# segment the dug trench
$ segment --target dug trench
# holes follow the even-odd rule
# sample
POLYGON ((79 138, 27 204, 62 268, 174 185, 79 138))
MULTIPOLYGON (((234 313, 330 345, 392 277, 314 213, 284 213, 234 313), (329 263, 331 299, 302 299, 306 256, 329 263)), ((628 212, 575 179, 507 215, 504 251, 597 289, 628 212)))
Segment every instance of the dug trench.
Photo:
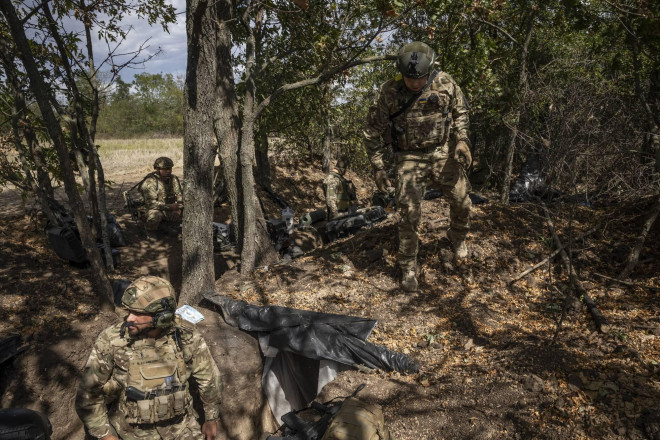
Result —
MULTIPOLYGON (((237 256, 230 251, 216 254, 216 292, 255 305, 274 305, 375 319, 379 321, 368 341, 411 356, 421 364, 419 374, 357 370, 344 371, 320 391, 318 402, 350 394, 362 383, 367 384, 358 397, 382 405, 389 431, 399 440, 444 439, 660 439, 660 303, 657 298, 660 281, 660 235, 656 224, 629 284, 614 283, 596 274, 617 277, 643 218, 631 211, 624 215, 607 208, 550 206, 555 227, 563 238, 568 236, 569 210, 574 210, 571 226, 576 237, 599 223, 608 225, 575 244, 572 258, 583 284, 609 322, 610 332, 599 333, 581 301, 570 295, 568 278, 558 258, 512 284, 510 280, 552 252, 552 238, 542 211, 530 204, 504 206, 492 201, 474 207, 468 262, 455 266, 447 239, 448 207, 442 199, 423 201, 420 252, 420 291, 412 295, 399 290, 396 277, 396 214, 371 228, 316 249, 288 263, 259 268, 248 282, 235 273, 237 256)), ((1 407, 25 407, 45 412, 54 426, 54 439, 84 439, 84 431, 73 407, 78 380, 94 340, 103 328, 123 318, 120 314, 100 312, 85 269, 73 267, 55 255, 44 236, 42 219, 32 214, 10 189, 0 194, 5 209, 0 224, 0 333, 20 333, 25 350, 1 366, 0 379, 1 407)), ((206 317, 199 325, 221 370, 224 389, 219 439, 260 439, 277 429, 261 388, 262 358, 255 336, 228 325, 209 303, 195 305, 206 317)), ((129 243, 121 252, 122 264, 110 277, 132 279, 145 274, 164 276, 179 288, 181 276, 181 239, 147 239, 122 209, 118 189, 142 178, 138 172, 117 177, 109 200, 129 243)), ((309 163, 292 161, 274 166, 273 189, 289 201, 297 215, 324 206, 318 190, 323 175, 309 163)), ((372 186, 351 172, 361 202, 368 203, 372 186)), ((273 217, 278 214, 278 207, 264 199, 265 210, 273 217)), ((216 219, 224 221, 221 208, 216 219)))

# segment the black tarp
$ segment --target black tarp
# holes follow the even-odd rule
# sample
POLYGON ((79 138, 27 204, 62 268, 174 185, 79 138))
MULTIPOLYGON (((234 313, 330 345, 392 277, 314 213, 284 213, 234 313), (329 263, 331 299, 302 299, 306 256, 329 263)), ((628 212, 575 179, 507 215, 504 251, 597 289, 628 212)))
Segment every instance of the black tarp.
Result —
POLYGON ((378 321, 365 318, 300 310, 277 306, 258 306, 235 300, 213 292, 203 293, 204 298, 219 307, 226 322, 245 331, 257 333, 265 360, 262 384, 277 421, 284 413, 306 407, 314 398, 325 384, 333 379, 338 371, 357 366, 404 373, 416 373, 420 365, 412 358, 366 341, 378 321))

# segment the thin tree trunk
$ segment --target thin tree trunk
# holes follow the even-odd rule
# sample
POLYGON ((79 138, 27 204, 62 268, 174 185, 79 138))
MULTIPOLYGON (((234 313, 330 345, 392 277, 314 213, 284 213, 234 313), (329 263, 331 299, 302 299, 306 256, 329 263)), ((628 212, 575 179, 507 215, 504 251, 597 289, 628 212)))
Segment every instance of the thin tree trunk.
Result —
POLYGON ((52 225, 58 225, 59 223, 52 211, 45 191, 39 187, 32 174, 27 157, 27 153, 25 147, 22 145, 19 127, 19 117, 20 111, 17 104, 18 99, 16 96, 19 92, 14 89, 14 111, 12 115, 12 128, 14 136, 14 144, 19 154, 19 159, 27 180, 41 206, 44 213, 52 225))
POLYGON ((113 293, 104 269, 89 226, 87 220, 84 207, 78 191, 61 127, 49 102, 49 92, 39 72, 22 25, 11 2, 0 1, 0 8, 7 21, 21 60, 25 68, 30 81, 30 85, 46 125, 49 135, 57 151, 66 193, 80 233, 82 243, 86 250, 91 264, 90 274, 92 283, 99 296, 101 310, 114 311, 113 293))
MULTIPOLYGON (((250 28, 250 34, 247 40, 246 49, 247 57, 245 66, 253 66, 247 70, 246 79, 246 89, 243 102, 243 123, 241 129, 241 147, 239 152, 241 175, 241 189, 243 196, 242 248, 241 253, 241 275, 246 276, 251 275, 258 261, 262 263, 271 262, 276 259, 274 251, 267 233, 262 211, 255 190, 255 182, 253 170, 255 158, 254 132, 256 115, 255 110, 256 84, 254 76, 254 67, 256 63, 256 45, 255 32, 250 28)), ((263 8, 257 14, 254 27, 259 28, 263 14, 263 8)))
POLYGON ((218 23, 216 47, 217 69, 214 109, 215 117, 214 130, 218 145, 219 160, 224 179, 231 210, 231 215, 239 250, 242 246, 242 232, 240 228, 242 221, 239 208, 242 204, 242 193, 238 191, 238 184, 241 178, 238 162, 240 119, 231 58, 231 35, 229 24, 232 19, 232 0, 219 0, 217 4, 217 19, 218 23))
POLYGON ((533 31, 536 11, 532 9, 527 27, 525 40, 521 49, 520 60, 520 71, 518 81, 518 100, 517 107, 513 116, 510 139, 507 148, 505 166, 505 172, 500 197, 500 201, 504 204, 509 204, 509 191, 513 169, 513 161, 515 154, 515 147, 519 129, 519 123, 522 110, 522 101, 524 92, 527 86, 527 71, 526 62, 529 45, 533 31))
POLYGON ((329 115, 329 101, 327 97, 329 93, 329 85, 325 84, 323 87, 323 106, 321 110, 322 114, 322 120, 325 121, 325 127, 323 141, 323 149, 322 168, 323 172, 327 174, 333 166, 332 161, 333 161, 332 140, 332 127, 329 115))
POLYGON ((195 303, 201 300, 201 292, 214 290, 214 274, 212 232, 213 208, 213 166, 216 146, 213 129, 214 125, 214 114, 208 110, 216 105, 215 94, 215 85, 217 64, 216 53, 216 8, 215 3, 202 0, 188 0, 186 15, 187 45, 188 52, 184 96, 185 101, 184 124, 184 183, 183 242, 181 303, 195 303))

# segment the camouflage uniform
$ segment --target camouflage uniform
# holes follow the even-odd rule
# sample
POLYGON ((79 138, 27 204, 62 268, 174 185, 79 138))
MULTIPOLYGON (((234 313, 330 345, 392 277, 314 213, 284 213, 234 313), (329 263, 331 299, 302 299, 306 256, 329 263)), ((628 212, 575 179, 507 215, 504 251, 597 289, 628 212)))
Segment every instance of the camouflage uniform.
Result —
MULTIPOLYGON (((124 440, 158 440, 162 439, 203 440, 189 389, 189 378, 193 377, 198 386, 206 422, 219 418, 221 384, 219 371, 203 338, 195 326, 177 316, 174 326, 165 329, 163 334, 156 338, 132 338, 126 333, 122 336, 122 324, 118 323, 104 330, 97 339, 83 372, 76 399, 76 410, 91 436, 101 438, 111 433, 124 440), (133 370, 146 377, 144 366, 162 366, 166 360, 176 366, 171 376, 167 378, 187 385, 179 404, 184 404, 178 416, 153 423, 129 423, 142 415, 137 403, 126 399, 125 391, 133 370)), ((178 405, 169 402, 169 410, 178 405)))
POLYGON ((170 177, 168 182, 164 182, 159 176, 157 171, 145 178, 144 182, 140 186, 140 191, 144 199, 144 206, 141 210, 140 214, 145 220, 145 226, 147 230, 155 231, 163 221, 177 221, 176 211, 165 210, 166 205, 183 202, 182 189, 178 177, 174 175, 170 177))
POLYGON ((398 143, 395 153, 397 175, 396 194, 396 204, 401 216, 399 224, 399 264, 404 271, 415 267, 418 250, 418 230, 421 213, 421 201, 428 184, 435 183, 450 203, 450 231, 454 237, 464 239, 469 229, 469 216, 471 208, 469 193, 471 188, 463 166, 454 159, 454 149, 458 141, 468 141, 468 109, 462 91, 449 74, 439 71, 432 82, 418 99, 405 111, 393 120, 393 128, 390 132, 390 115, 395 114, 415 94, 407 89, 401 75, 384 83, 370 108, 364 135, 365 146, 375 169, 380 170, 384 168, 382 147, 383 141, 398 143))
POLYGON ((339 173, 331 171, 325 178, 323 182, 328 215, 329 219, 335 218, 344 213, 348 212, 351 205, 351 202, 355 200, 355 189, 352 183, 346 179, 339 173))

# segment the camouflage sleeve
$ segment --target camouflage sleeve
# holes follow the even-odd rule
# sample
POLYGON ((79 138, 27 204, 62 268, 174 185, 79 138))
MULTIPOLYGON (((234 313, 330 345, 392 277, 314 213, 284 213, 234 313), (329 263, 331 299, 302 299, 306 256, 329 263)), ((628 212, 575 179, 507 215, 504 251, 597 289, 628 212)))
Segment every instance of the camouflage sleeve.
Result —
POLYGON ((98 337, 82 373, 77 393, 75 404, 76 411, 91 436, 101 438, 111 433, 104 397, 103 387, 110 378, 114 367, 113 352, 108 330, 106 330, 98 337))
POLYGON ((164 209, 166 204, 162 201, 158 201, 158 183, 156 177, 148 177, 143 183, 141 187, 141 191, 144 199, 146 208, 150 210, 159 209, 157 210, 164 209))
POLYGON ((182 204, 183 202, 182 186, 181 185, 180 180, 177 176, 173 176, 175 183, 173 186, 173 190, 176 198, 176 202, 182 204))
POLYGON ((334 218, 338 216, 337 197, 337 190, 336 192, 337 184, 336 180, 329 174, 324 181, 325 196, 328 213, 329 218, 334 218))
POLYGON ((389 118, 390 114, 387 96, 385 92, 385 82, 381 87, 369 109, 365 127, 363 131, 363 140, 366 151, 375 170, 379 170, 384 169, 383 154, 382 150, 383 142, 383 138, 389 138, 389 118))
POLYGON ((454 81, 454 94, 452 98, 452 110, 453 128, 457 141, 463 140, 467 142, 469 140, 468 131, 469 125, 468 106, 464 94, 458 85, 454 81))
POLYGON ((200 396, 203 404, 205 417, 205 421, 215 420, 219 417, 222 388, 220 378, 220 372, 204 339, 199 332, 195 328, 192 340, 192 375, 198 384, 200 396))

